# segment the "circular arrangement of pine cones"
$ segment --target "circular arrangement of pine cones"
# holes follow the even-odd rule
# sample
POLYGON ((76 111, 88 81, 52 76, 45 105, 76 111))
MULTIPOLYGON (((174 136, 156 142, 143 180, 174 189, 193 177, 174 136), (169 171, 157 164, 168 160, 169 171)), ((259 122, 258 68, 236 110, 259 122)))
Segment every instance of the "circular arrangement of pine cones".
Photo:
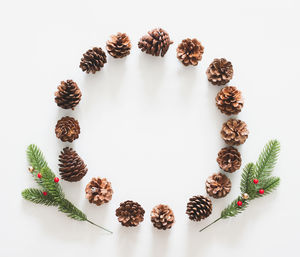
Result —
MULTIPOLYGON (((223 124, 221 131, 221 136, 228 147, 224 147, 218 152, 217 162, 221 170, 230 173, 236 172, 241 166, 241 155, 238 150, 231 146, 238 146, 245 143, 249 134, 246 123, 238 119, 232 118, 223 124)), ((59 171, 62 179, 71 182, 79 181, 86 175, 88 170, 86 165, 79 155, 71 147, 64 147, 59 157, 59 171)), ((173 42, 166 31, 161 28, 154 28, 139 39, 138 46, 141 51, 151 55, 164 57, 173 42)), ((244 103, 241 92, 235 86, 225 86, 218 93, 215 99, 217 108, 225 115, 237 115, 243 109, 244 103)), ((61 81, 55 93, 55 102, 60 108, 74 110, 81 100, 82 93, 76 82, 72 80, 61 81)), ((110 183, 106 178, 94 177, 86 186, 85 191, 88 201, 98 206, 109 202, 112 198, 113 190, 110 183)), ((185 66, 196 66, 202 59, 204 48, 198 39, 186 38, 180 43, 176 50, 178 60, 185 66)), ((215 58, 206 70, 207 79, 212 85, 223 86, 230 82, 233 77, 233 68, 232 63, 224 58, 215 58)), ((145 211, 139 203, 128 200, 120 204, 115 213, 120 223, 126 227, 136 227, 144 220, 145 211)), ((200 221, 212 214, 212 201, 207 197, 199 195, 190 198, 187 204, 186 213, 191 221, 200 221)), ((106 53, 99 47, 94 47, 84 53, 79 66, 83 72, 94 74, 102 69, 107 61, 106 53)), ((231 181, 224 173, 218 172, 208 177, 205 184, 207 194, 214 198, 223 198, 231 191, 231 181)), ((120 32, 110 37, 106 44, 107 53, 114 58, 120 59, 129 55, 132 47, 128 34, 120 32)), ((55 128, 56 137, 65 142, 72 142, 79 137, 80 129, 78 121, 71 117, 65 116, 58 121, 55 128)), ((150 214, 151 221, 154 227, 160 230, 166 230, 171 228, 175 221, 174 213, 168 205, 159 204, 153 208, 150 214)))

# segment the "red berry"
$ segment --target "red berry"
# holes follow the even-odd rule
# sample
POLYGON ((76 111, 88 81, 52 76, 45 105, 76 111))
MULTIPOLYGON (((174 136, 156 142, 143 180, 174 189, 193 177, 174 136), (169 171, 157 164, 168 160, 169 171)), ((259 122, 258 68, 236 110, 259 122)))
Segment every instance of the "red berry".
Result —
POLYGON ((241 207, 243 203, 241 202, 243 201, 238 201, 237 204, 240 208, 241 207))
POLYGON ((264 194, 264 189, 260 189, 259 192, 259 194, 264 194))
POLYGON ((42 177, 41 173, 38 173, 37 176, 40 180, 42 177))
POLYGON ((47 192, 44 191, 43 194, 45 196, 47 196, 47 192))
POLYGON ((58 183, 59 182, 59 178, 57 177, 55 177, 54 180, 55 183, 58 183))
POLYGON ((256 184, 258 184, 259 180, 258 182, 258 179, 253 179, 253 183, 256 184))

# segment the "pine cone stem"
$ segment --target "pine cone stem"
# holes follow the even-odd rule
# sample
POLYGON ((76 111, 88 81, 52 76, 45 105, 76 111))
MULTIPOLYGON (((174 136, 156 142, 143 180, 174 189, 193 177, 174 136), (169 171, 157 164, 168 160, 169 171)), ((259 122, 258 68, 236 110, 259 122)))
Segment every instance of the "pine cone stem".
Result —
POLYGON ((200 230, 198 231, 201 232, 209 227, 221 219, 223 218, 221 217, 219 217, 219 218, 209 224, 200 230))
POLYGON ((87 219, 86 221, 93 225, 106 231, 112 234, 113 232, 99 225, 98 225, 91 221, 87 219))

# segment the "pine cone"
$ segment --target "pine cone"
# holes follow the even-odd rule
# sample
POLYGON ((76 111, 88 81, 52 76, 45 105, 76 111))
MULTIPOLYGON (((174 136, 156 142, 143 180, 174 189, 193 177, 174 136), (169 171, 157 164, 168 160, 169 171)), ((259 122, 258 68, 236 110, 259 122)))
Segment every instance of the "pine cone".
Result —
POLYGON ((138 224, 144 220, 144 214, 145 212, 141 205, 136 202, 134 202, 129 200, 120 204, 120 206, 116 211, 116 216, 118 217, 118 221, 124 226, 129 227, 137 226, 138 224))
POLYGON ((68 116, 62 118, 57 122, 55 130, 56 136, 64 142, 69 141, 67 142, 72 142, 79 137, 80 131, 80 129, 79 122, 73 118, 68 116))
POLYGON ((65 148, 64 148, 59 157, 59 163, 60 161, 59 168, 60 166, 59 171, 62 178, 63 179, 70 182, 76 182, 81 180, 86 174, 88 170, 84 162, 76 152, 71 148, 67 147, 65 148))
POLYGON ((219 151, 217 161, 221 169, 227 172, 232 173, 240 169, 241 165, 241 155, 238 150, 233 147, 225 147, 227 148, 223 148, 219 151))
POLYGON ((222 59, 214 59, 212 63, 209 66, 206 72, 209 82, 210 82, 214 85, 218 85, 219 86, 227 84, 232 78, 233 76, 233 67, 231 63, 224 58, 220 58, 222 59))
POLYGON ((215 198, 220 198, 224 197, 230 192, 231 188, 231 182, 229 178, 224 174, 220 173, 216 174, 214 174, 207 179, 206 184, 206 190, 209 196, 211 196, 215 198))
POLYGON ((177 52, 177 58, 186 66, 191 65, 196 66, 201 59, 204 52, 204 48, 201 44, 197 39, 190 39, 189 38, 182 40, 182 42, 178 45, 177 52))
POLYGON ((166 205, 164 205, 160 204, 160 205, 154 207, 151 213, 151 222, 152 222, 154 227, 165 230, 171 228, 175 220, 173 211, 166 205))
POLYGON ((109 41, 107 41, 106 46, 106 48, 109 54, 115 58, 122 58, 130 54, 131 44, 130 40, 126 33, 117 33, 116 35, 112 35, 109 41))
POLYGON ((220 90, 216 97, 216 104, 219 110, 223 113, 227 115, 231 115, 239 113, 243 107, 244 102, 242 98, 241 92, 235 87, 231 86, 227 86, 220 90))
POLYGON ((188 203, 187 206, 186 214, 188 214, 190 220, 196 221, 200 221, 203 219, 204 219, 210 215, 212 211, 212 203, 210 199, 203 196, 194 196, 190 198, 188 203))
POLYGON ((85 189, 86 194, 86 198, 88 199, 90 203, 93 203, 99 206, 105 203, 108 203, 112 198, 112 196, 113 192, 110 181, 109 183, 106 178, 100 179, 102 178, 96 177, 98 178, 92 178, 92 179, 87 185, 85 189))
POLYGON ((74 107, 80 102, 82 94, 81 91, 78 86, 77 83, 72 80, 67 80, 66 82, 62 81, 60 85, 58 86, 58 90, 55 94, 55 101, 59 107, 63 108, 64 109, 70 109, 74 110, 74 107))
POLYGON ((80 68, 87 73, 93 73, 93 74, 101 69, 107 61, 105 52, 101 49, 103 48, 94 47, 94 48, 89 50, 85 53, 84 53, 80 63, 80 68))
POLYGON ((161 55, 162 58, 165 55, 168 50, 170 45, 173 43, 170 39, 169 34, 164 30, 160 28, 158 28, 152 30, 148 32, 148 34, 143 36, 140 40, 138 44, 138 46, 141 50, 143 52, 147 52, 145 53, 150 54, 153 56, 157 56, 161 55))
POLYGON ((240 145, 244 143, 248 137, 249 131, 248 131, 246 123, 240 120, 236 119, 229 119, 228 121, 224 123, 221 131, 221 135, 224 141, 229 145, 240 145))

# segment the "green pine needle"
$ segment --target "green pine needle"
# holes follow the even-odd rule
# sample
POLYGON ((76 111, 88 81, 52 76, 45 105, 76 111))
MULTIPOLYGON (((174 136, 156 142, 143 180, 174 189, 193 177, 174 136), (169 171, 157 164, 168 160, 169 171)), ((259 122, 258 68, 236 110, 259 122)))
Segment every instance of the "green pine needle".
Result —
POLYGON ((34 169, 38 171, 38 172, 42 170, 42 168, 47 167, 48 167, 48 165, 42 153, 36 145, 32 144, 27 148, 27 157, 28 161, 32 166, 34 169))
POLYGON ((247 193, 247 192, 251 194, 249 196, 251 199, 255 197, 256 193, 255 189, 255 185, 253 182, 254 177, 255 167, 254 163, 248 163, 243 170, 241 177, 240 188, 242 194, 247 193))
POLYGON ((72 203, 65 199, 62 199, 60 203, 58 208, 59 210, 60 211, 67 214, 67 216, 73 219, 80 221, 85 221, 87 220, 87 216, 81 211, 72 204, 72 203))
POLYGON ((239 196, 230 204, 222 211, 220 217, 202 229, 201 228, 200 232, 204 230, 213 224, 222 219, 233 217, 244 211, 248 206, 250 201, 256 198, 262 197, 274 191, 279 185, 280 181, 280 177, 272 177, 270 176, 276 164, 279 155, 280 147, 280 143, 276 140, 272 140, 267 143, 259 157, 255 165, 252 163, 247 164, 243 170, 241 177, 241 181, 240 185, 241 195, 239 196), (258 179, 259 182, 256 186, 253 182, 254 178, 258 179), (248 194, 249 198, 245 200, 242 196, 245 194, 248 194), (264 189, 264 194, 259 194, 259 189, 264 189), (242 201, 242 206, 238 206, 237 203, 238 201, 242 201))
POLYGON ((43 167, 40 172, 42 176, 41 179, 37 178, 42 182, 40 183, 39 183, 44 189, 46 191, 52 195, 58 201, 63 198, 65 197, 65 196, 59 183, 55 183, 54 181, 55 175, 48 167, 43 167))
POLYGON ((28 147, 27 151, 27 155, 28 161, 34 170, 32 174, 35 180, 42 189, 42 190, 30 188, 31 189, 25 189, 22 193, 23 198, 37 204, 43 204, 49 206, 58 206, 58 211, 65 213, 69 217, 76 220, 81 221, 86 221, 108 232, 112 233, 112 232, 98 225, 87 219, 87 216, 70 202, 66 199, 61 186, 60 183, 55 183, 53 179, 57 176, 51 171, 42 153, 37 146, 32 144, 28 147), (38 178, 38 173, 41 173, 41 178, 38 178), (46 197, 43 193, 43 191, 47 192, 46 197))
POLYGON ((58 204, 48 193, 46 197, 41 190, 33 188, 28 188, 30 189, 25 189, 22 193, 23 198, 37 204, 42 204, 48 206, 57 206, 58 204))
POLYGON ((258 160, 255 166, 256 166, 255 174, 256 178, 260 180, 261 179, 270 175, 274 168, 279 155, 280 149, 280 145, 279 141, 275 140, 270 140, 264 148, 261 154, 260 155, 258 160))
POLYGON ((264 195, 256 194, 257 197, 261 197, 265 195, 270 194, 272 192, 279 186, 280 182, 280 178, 278 177, 269 177, 260 183, 260 188, 264 189, 264 195))
POLYGON ((226 218, 233 217, 240 213, 246 209, 248 205, 248 202, 244 201, 242 197, 240 195, 238 198, 233 201, 232 202, 232 203, 225 208, 221 213, 221 218, 225 219, 226 218), (242 201, 243 203, 243 205, 237 208, 237 203, 238 201, 242 201))

